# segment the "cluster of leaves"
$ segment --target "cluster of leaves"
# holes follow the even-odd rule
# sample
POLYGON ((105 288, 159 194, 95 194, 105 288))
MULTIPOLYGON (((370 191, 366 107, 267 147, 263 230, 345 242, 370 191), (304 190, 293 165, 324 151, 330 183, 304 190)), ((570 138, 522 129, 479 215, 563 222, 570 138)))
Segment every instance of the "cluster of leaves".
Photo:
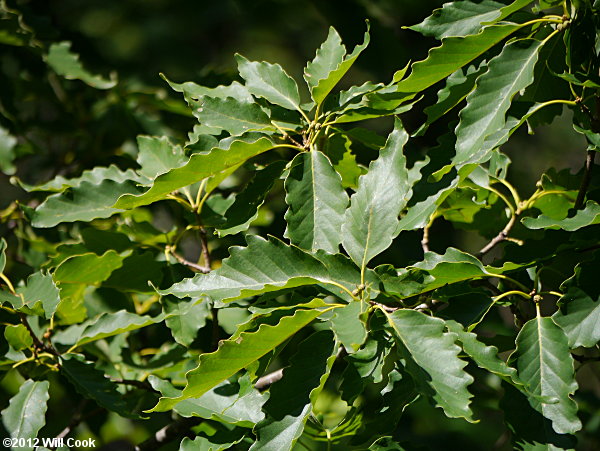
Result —
MULTIPOLYGON (((181 440, 181 449, 292 449, 298 442, 310 449, 403 449, 396 434, 404 409, 422 397, 451 417, 477 422, 477 398, 469 391, 476 378, 493 378, 503 385, 501 404, 515 447, 573 449, 584 418, 593 412, 576 401, 576 368, 598 358, 600 292, 593 278, 600 260, 597 241, 600 218, 600 183, 591 171, 599 145, 599 3, 517 0, 507 5, 488 0, 476 4, 466 0, 449 3, 412 29, 441 41, 426 57, 395 73, 389 83, 371 83, 336 91, 336 87, 369 43, 369 31, 350 54, 333 28, 304 71, 304 84, 298 84, 281 66, 236 56, 240 80, 225 86, 210 87, 164 80, 183 97, 198 122, 183 142, 164 136, 138 136, 135 165, 98 167, 71 178, 60 176, 38 186, 14 179, 25 191, 51 193, 37 207, 23 205, 2 215, 20 225, 15 255, 32 269, 26 280, 12 281, 7 269, 7 241, 1 240, 0 263, 4 353, 2 371, 17 370, 27 379, 2 413, 4 427, 15 438, 35 437, 42 430, 51 383, 66 383, 107 411, 141 421, 175 412, 194 437, 181 440), (551 123, 565 105, 573 111, 574 128, 588 140, 586 164, 580 175, 548 169, 529 198, 523 198, 507 179, 510 161, 500 149, 520 127, 551 123), (429 250, 429 232, 435 220, 478 232, 488 243, 473 253, 451 247, 439 254, 429 250), (400 235, 422 230, 423 260, 397 267, 385 261, 385 253, 400 235), (423 159, 409 147, 440 118, 457 118, 423 159), (415 132, 406 132, 399 115, 428 100, 437 87, 437 101, 424 109, 425 120, 415 132), (335 386, 344 412, 332 422, 318 406, 327 386, 335 386), (393 129, 386 140, 364 127, 363 120, 393 117, 393 129), (285 219, 280 236, 261 236, 261 227, 285 219), (263 206, 273 204, 286 210, 282 218, 269 218, 263 206), (498 311, 509 312, 516 325, 499 324, 498 311), (502 329, 498 337, 477 333, 489 325, 502 329), (193 241, 200 257, 192 261, 187 243, 193 241), (372 154, 362 162, 357 148, 372 154)), ((87 72, 66 43, 51 46, 44 58, 57 75, 108 90, 115 83, 87 72)), ((139 447, 150 448, 170 434, 159 434, 139 447)))

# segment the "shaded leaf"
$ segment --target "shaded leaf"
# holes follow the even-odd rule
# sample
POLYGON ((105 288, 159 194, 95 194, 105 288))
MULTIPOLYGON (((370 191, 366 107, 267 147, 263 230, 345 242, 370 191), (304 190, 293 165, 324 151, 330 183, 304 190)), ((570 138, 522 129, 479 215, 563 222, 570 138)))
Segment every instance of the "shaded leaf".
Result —
POLYGON ((393 335, 396 340, 401 358, 406 359, 405 367, 413 378, 420 392, 432 398, 437 406, 441 407, 448 417, 462 417, 472 422, 472 413, 469 407, 471 395, 466 387, 473 382, 473 378, 463 369, 468 364, 457 357, 461 349, 454 343, 457 335, 444 332, 445 322, 438 318, 433 318, 415 310, 400 309, 391 314, 386 314, 393 335))
POLYGON ((353 301, 341 308, 337 309, 335 314, 331 320, 331 324, 332 330, 335 334, 337 339, 346 349, 350 353, 359 349, 367 338, 366 320, 363 315, 369 307, 367 303, 363 301, 353 301))
POLYGON ((314 150, 298 154, 291 163, 291 168, 285 182, 286 196, 286 202, 289 207, 285 215, 287 226, 284 236, 290 239, 291 243, 310 251, 321 249, 331 253, 337 253, 342 238, 341 233, 345 210, 348 204, 348 197, 342 186, 342 179, 332 166, 328 158, 321 152, 314 150))
POLYGON ((395 235, 399 214, 409 200, 411 193, 403 147, 409 137, 397 119, 395 126, 378 158, 370 164, 368 173, 360 177, 357 191, 351 198, 350 207, 346 210, 344 222, 342 226, 342 245, 352 259, 363 270, 371 259, 390 246, 395 235), (381 183, 383 179, 387 183, 381 183))
MULTIPOLYGON (((53 316, 60 302, 59 291, 53 280, 52 276, 39 271, 29 276, 25 287, 18 287, 17 292, 23 300, 24 305, 27 309, 31 309, 35 310, 37 302, 41 302, 45 318, 49 319, 53 316)), ((14 307, 21 310, 21 307, 14 307)))
POLYGON ((198 367, 186 374, 187 384, 180 396, 174 398, 170 397, 162 397, 159 402, 151 411, 168 411, 179 402, 192 397, 199 397, 216 385, 254 362, 275 348, 326 311, 316 308, 308 310, 298 309, 293 315, 282 318, 279 323, 273 326, 265 324, 261 325, 256 332, 243 332, 234 340, 223 340, 215 352, 201 355, 198 367))
POLYGON ((15 149, 17 144, 17 138, 11 135, 8 130, 0 126, 0 171, 8 175, 12 175, 16 172, 16 168, 13 162, 16 157, 15 149))
POLYGON ((56 333, 54 341, 58 343, 71 344, 75 346, 80 346, 101 339, 142 328, 163 321, 166 316, 163 314, 153 317, 131 313, 123 310, 113 313, 103 313, 97 317, 80 325, 73 326, 60 332, 56 333))
POLYGON ((267 417, 254 428, 257 439, 249 450, 271 450, 275 451, 290 450, 301 435, 308 417, 311 413, 312 407, 323 387, 327 379, 335 358, 336 351, 335 342, 331 331, 323 330, 314 333, 300 344, 297 352, 290 361, 290 366, 284 369, 282 378, 271 386, 269 399, 263 407, 267 417))
POLYGON ((127 418, 141 418, 132 411, 125 401, 122 394, 117 391, 117 385, 106 378, 103 371, 96 369, 93 362, 84 361, 74 356, 68 358, 62 357, 60 371, 80 394, 85 397, 94 400, 98 405, 127 418))
POLYGON ((216 226, 217 234, 221 237, 238 233, 247 230, 252 222, 258 217, 258 211, 272 187, 279 178, 284 170, 286 165, 285 161, 280 160, 272 163, 263 169, 257 171, 254 177, 247 185, 242 192, 237 195, 232 205, 228 208, 224 214, 225 222, 216 226))
POLYGON ((564 331, 568 338, 569 347, 573 349, 581 346, 590 348, 596 345, 600 340, 600 293, 597 282, 598 254, 595 259, 585 263, 581 263, 576 266, 574 276, 563 283, 560 288, 566 293, 559 300, 560 309, 552 317, 553 321, 564 331))
POLYGON ((164 296, 161 300, 166 316, 165 323, 170 330, 172 335, 176 342, 184 346, 190 346, 197 336, 198 331, 206 325, 206 320, 209 316, 211 312, 209 302, 205 301, 200 302, 194 301, 185 301, 169 296, 164 296))
POLYGON ((71 51, 71 43, 67 41, 58 43, 54 43, 50 45, 48 54, 45 58, 46 61, 55 72, 69 80, 79 79, 90 86, 99 89, 109 89, 115 86, 117 82, 113 76, 111 80, 107 80, 99 75, 95 75, 84 69, 79 59, 79 55, 71 51))
POLYGON ((526 323, 519 333, 516 340, 516 349, 510 359, 516 361, 519 378, 523 381, 530 392, 538 396, 551 398, 555 403, 545 403, 535 397, 529 397, 529 401, 532 407, 541 413, 552 422, 553 429, 560 434, 573 433, 582 428, 581 422, 577 417, 577 405, 571 396, 576 390, 578 386, 575 380, 574 362, 569 349, 567 336, 550 318, 538 316, 526 323))
POLYGON ((163 199, 173 191, 197 182, 226 170, 272 148, 273 144, 267 137, 236 138, 228 144, 222 144, 224 148, 214 148, 209 153, 192 155, 187 163, 183 166, 172 170, 157 177, 149 190, 139 195, 123 195, 114 204, 115 208, 122 208, 129 209, 148 204, 163 199))
POLYGON ((246 87, 254 96, 264 98, 271 103, 292 110, 300 110, 300 97, 297 84, 283 69, 280 65, 263 62, 252 62, 237 53, 236 58, 238 65, 238 70, 241 76, 246 82, 246 87))
MULTIPOLYGON (((29 379, 24 382, 19 388, 19 392, 10 399, 9 406, 1 412, 2 422, 7 431, 13 439, 25 439, 25 444, 28 445, 31 438, 31 444, 37 436, 39 431, 45 424, 45 416, 47 408, 47 402, 49 398, 49 381, 36 381, 29 379)), ((25 446, 18 449, 33 450, 34 446, 25 446)))

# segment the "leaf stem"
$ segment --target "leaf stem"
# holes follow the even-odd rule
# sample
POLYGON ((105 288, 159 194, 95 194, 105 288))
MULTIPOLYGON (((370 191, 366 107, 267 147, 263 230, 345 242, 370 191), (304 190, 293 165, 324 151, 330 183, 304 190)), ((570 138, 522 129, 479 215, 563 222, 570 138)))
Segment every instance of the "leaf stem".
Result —
POLYGON ((529 291, 529 288, 525 286, 525 285, 510 277, 502 274, 493 274, 492 277, 496 277, 507 281, 515 285, 521 289, 522 291, 527 292, 529 291))
POLYGON ((531 299, 531 295, 522 291, 518 290, 512 290, 503 293, 500 295, 493 298, 494 303, 505 297, 511 296, 514 295, 518 295, 528 300, 531 299))
POLYGON ((13 295, 17 295, 17 294, 13 285, 10 280, 4 273, 0 272, 0 278, 5 282, 8 287, 10 291, 13 295))
POLYGON ((583 208, 586 195, 588 189, 591 181, 594 162, 596 151, 594 150, 588 150, 586 155, 586 159, 584 165, 584 173, 575 203, 574 208, 578 210, 583 208))

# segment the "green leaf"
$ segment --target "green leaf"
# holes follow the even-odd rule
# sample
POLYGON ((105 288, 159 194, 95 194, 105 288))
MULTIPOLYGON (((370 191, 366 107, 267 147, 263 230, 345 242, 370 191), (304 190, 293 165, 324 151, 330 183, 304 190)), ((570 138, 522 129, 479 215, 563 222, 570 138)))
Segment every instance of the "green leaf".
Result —
POLYGON ((445 322, 438 318, 433 318, 415 310, 400 309, 391 314, 386 314, 401 357, 406 360, 406 369, 412 376, 420 391, 434 400, 437 406, 442 408, 447 416, 455 418, 460 417, 472 422, 472 413, 469 407, 471 395, 466 387, 473 382, 473 378, 463 369, 468 364, 457 357, 461 349, 455 344, 456 334, 444 332, 445 322))
POLYGON ((333 168, 328 158, 321 152, 314 150, 298 154, 291 163, 291 168, 285 182, 286 196, 286 202, 289 207, 285 215, 287 223, 287 228, 284 235, 290 239, 291 243, 310 251, 321 249, 331 253, 338 252, 341 239, 341 231, 344 218, 344 213, 348 204, 348 197, 342 186, 342 181, 340 176, 333 168))
POLYGON ((360 348, 367 338, 366 320, 363 316, 368 308, 368 304, 363 301, 353 301, 341 308, 337 309, 335 314, 331 320, 331 327, 337 338, 350 354, 360 348))
POLYGON ((39 271, 29 276, 25 287, 21 287, 17 289, 17 293, 21 296, 24 301, 24 306, 34 310, 37 303, 41 302, 45 316, 48 320, 53 316, 60 302, 59 291, 53 280, 52 276, 39 271))
POLYGON ((201 97, 200 102, 200 107, 196 110, 199 121, 204 125, 211 127, 217 127, 226 131, 233 135, 240 135, 249 131, 261 131, 274 130, 268 115, 262 110, 258 104, 252 103, 241 102, 234 98, 230 97, 224 98, 201 97))
POLYGON ((560 308, 552 317, 553 321, 564 331, 568 338, 569 346, 572 349, 582 346, 592 349, 600 340, 600 303, 600 294, 597 282, 598 275, 597 270, 600 259, 596 253, 595 259, 585 263, 581 263, 576 266, 574 276, 563 283, 560 288, 566 292, 559 301, 560 308))
POLYGON ((532 408, 524 394, 511 385, 503 383, 502 386, 504 394, 500 402, 500 407, 503 411, 506 424, 512 433, 513 449, 525 451, 545 451, 574 450, 577 442, 576 438, 570 435, 558 434, 553 430, 551 422, 532 408))
POLYGON ((466 98, 473 88, 478 77, 486 70, 486 66, 482 65, 478 68, 472 65, 467 68, 466 71, 461 68, 449 76, 446 80, 445 87, 438 91, 436 104, 430 106, 425 108, 424 112, 427 116, 426 122, 415 132, 414 136, 419 136, 423 135, 429 126, 434 122, 445 115, 466 98))
POLYGON ((177 145, 173 145, 167 137, 138 136, 137 140, 139 151, 137 161, 141 168, 138 172, 147 178, 152 179, 161 174, 168 172, 172 169, 182 166, 186 161, 183 149, 177 145))
MULTIPOLYGON (((288 246, 271 236, 268 241, 258 236, 247 235, 248 247, 230 247, 230 257, 222 261, 221 267, 207 274, 198 274, 175 284, 166 290, 157 290, 162 295, 171 294, 181 298, 186 296, 196 298, 207 296, 220 301, 231 301, 272 291, 320 283, 344 283, 337 274, 329 271, 324 264, 309 254, 294 246, 288 246)), ((352 290, 355 286, 349 285, 348 289, 352 290)))
POLYGON ((113 164, 107 167, 97 167, 91 170, 86 170, 78 177, 68 179, 62 176, 58 176, 48 182, 38 185, 29 185, 16 178, 13 179, 18 183, 20 187, 29 192, 42 191, 47 191, 58 192, 63 191, 68 188, 79 187, 83 181, 94 185, 98 185, 105 180, 111 180, 115 182, 122 183, 128 181, 132 181, 140 183, 147 183, 148 179, 137 174, 134 170, 130 169, 123 171, 113 164))
POLYGON ((139 206, 146 205, 165 198, 169 193, 180 188, 187 186, 224 171, 268 150, 274 146, 267 137, 251 138, 236 138, 228 144, 222 144, 224 148, 214 148, 209 153, 192 155, 187 163, 183 166, 172 170, 157 177, 149 190, 139 195, 122 195, 114 205, 114 209, 131 209, 139 206))
POLYGON ((457 1, 445 3, 441 9, 434 10, 432 15, 427 18, 420 24, 409 27, 407 27, 426 36, 432 36, 439 40, 446 37, 455 36, 464 36, 471 35, 480 31, 483 25, 494 23, 499 21, 516 11, 530 4, 534 0, 517 0, 508 6, 491 0, 487 0, 477 3, 468 1, 457 1))
POLYGON ((165 317, 164 313, 155 317, 143 316, 128 312, 123 310, 113 313, 103 313, 96 318, 79 325, 73 326, 55 334, 54 341, 58 343, 79 346, 98 340, 145 327, 163 321, 165 317))
POLYGON ((408 180, 408 172, 406 168, 406 159, 403 153, 403 147, 409 138, 398 119, 395 126, 378 158, 370 164, 368 173, 360 177, 357 191, 351 198, 350 207, 346 210, 344 222, 342 226, 342 245, 356 264, 363 270, 371 259, 390 246, 395 235, 399 214, 411 197, 411 186, 408 180))
POLYGON ((478 366, 514 384, 522 385, 517 376, 517 370, 509 366, 502 360, 498 356, 498 349, 493 346, 488 346, 477 339, 477 335, 467 331, 458 323, 452 320, 447 320, 446 325, 449 331, 457 335, 457 338, 461 343, 464 350, 473 360, 478 366))
POLYGON ((169 80, 163 73, 159 75, 165 80, 174 91, 183 93, 186 100, 192 107, 196 104, 193 103, 202 97, 223 98, 232 97, 241 102, 252 103, 253 99, 251 94, 245 86, 236 81, 228 85, 222 85, 212 88, 201 86, 193 82, 176 83, 169 80))
POLYGON ((356 46, 352 54, 346 55, 346 50, 337 31, 331 26, 327 38, 317 51, 315 57, 312 62, 308 62, 304 72, 304 77, 309 87, 313 99, 317 105, 320 105, 327 96, 351 67, 362 51, 367 47, 370 38, 368 24, 367 25, 367 30, 364 36, 364 40, 362 44, 356 46))
MULTIPOLYGON (((12 438, 26 440, 25 444, 28 445, 27 439, 35 439, 40 429, 44 426, 47 407, 49 385, 49 381, 36 381, 29 379, 21 385, 17 394, 11 398, 9 406, 1 412, 2 422, 6 430, 12 438)), ((33 446, 18 447, 24 450, 34 450, 33 446)))
POLYGON ((460 114, 460 122, 456 129, 456 157, 454 163, 459 167, 468 163, 480 163, 486 161, 490 156, 487 146, 482 146, 486 138, 501 130, 505 124, 505 115, 509 108, 513 97, 533 82, 534 69, 540 51, 545 41, 530 40, 523 41, 515 41, 505 46, 500 54, 492 59, 488 65, 488 71, 478 78, 475 89, 467 97, 467 104, 460 114))
POLYGON ((39 206, 34 211, 31 218, 32 226, 42 228, 53 227, 62 222, 89 221, 98 218, 107 218, 124 210, 112 207, 122 195, 132 195, 140 193, 140 189, 135 182, 128 180, 120 183, 107 179, 98 184, 82 181, 77 187, 71 188, 62 193, 56 194, 49 197, 39 206))
POLYGON ((270 451, 291 450, 302 433, 305 424, 318 395, 323 388, 335 359, 336 349, 333 335, 330 331, 323 330, 314 333, 300 344, 297 353, 291 358, 290 365, 283 370, 283 377, 271 386, 269 399, 263 407, 267 417, 255 426, 254 431, 258 438, 249 449, 255 451, 259 450, 270 451))
POLYGON ((220 238, 247 230, 252 222, 258 217, 258 211, 275 182, 279 179, 285 168, 287 162, 279 160, 258 171, 242 192, 237 195, 233 203, 224 214, 225 220, 224 224, 219 224, 215 227, 220 238))
POLYGON ((577 210, 574 216, 562 219, 554 219, 542 214, 538 218, 527 217, 522 219, 521 221, 527 228, 534 229, 563 229, 571 232, 590 225, 599 224, 600 222, 600 205, 592 200, 586 202, 584 210, 577 210))
POLYGON ((17 144, 17 138, 11 135, 8 130, 0 126, 0 171, 8 175, 12 175, 16 172, 16 168, 13 162, 16 157, 15 148, 17 144))
POLYGON ((440 81, 470 62, 524 25, 508 23, 484 27, 480 33, 463 37, 449 37, 442 40, 442 46, 431 49, 427 59, 413 63, 411 75, 398 83, 398 92, 419 92, 440 81))
POLYGON ((50 45, 49 51, 45 59, 49 66, 58 74, 69 80, 77 79, 82 81, 92 87, 99 89, 109 89, 113 87, 117 84, 116 77, 112 76, 111 80, 107 80, 100 76, 92 74, 83 68, 79 60, 79 55, 71 51, 71 43, 67 41, 58 43, 54 43, 50 45))
POLYGON ((33 343, 33 340, 26 327, 22 324, 15 325, 7 325, 4 331, 4 336, 8 344, 16 351, 19 351, 31 347, 33 343))
POLYGON ((201 302, 193 301, 183 301, 170 296, 164 296, 161 300, 164 308, 164 312, 167 316, 165 323, 170 330, 172 335, 176 342, 184 346, 189 347, 196 338, 199 330, 204 327, 211 312, 209 302, 205 300, 201 302))
POLYGON ((351 149, 352 142, 347 134, 335 133, 327 138, 324 148, 324 152, 330 160, 336 172, 341 176, 343 188, 351 188, 355 191, 358 185, 358 178, 365 173, 367 169, 357 163, 356 158, 351 149))
POLYGON ((3 273, 6 263, 6 254, 7 244, 5 239, 4 238, 0 238, 0 273, 3 273))
POLYGON ((550 318, 537 316, 526 323, 519 333, 516 340, 516 349, 510 359, 516 361, 519 377, 523 381, 530 392, 538 396, 552 398, 556 403, 545 403, 534 397, 528 398, 531 406, 552 421, 552 426, 555 431, 562 434, 573 433, 581 429, 582 425, 577 416, 577 405, 571 397, 578 387, 575 377, 574 362, 569 349, 567 336, 550 318))
POLYGON ((273 104, 281 106, 288 109, 300 111, 300 97, 297 84, 283 69, 280 65, 263 62, 252 62, 248 60, 241 55, 237 54, 236 58, 238 65, 238 70, 241 76, 246 82, 246 87, 254 96, 263 98, 273 104))
POLYGON ((64 355, 61 359, 60 373, 66 377, 76 390, 79 393, 86 398, 94 400, 98 405, 123 417, 130 418, 140 418, 138 414, 132 413, 131 409, 125 401, 122 394, 117 391, 117 385, 106 378, 104 372, 95 368, 94 363, 82 360, 81 358, 73 356, 65 359, 64 355))
POLYGON ((189 437, 185 437, 182 441, 180 445, 179 451, 220 451, 230 449, 245 438, 246 429, 240 428, 236 428, 232 430, 229 430, 223 427, 214 432, 212 430, 202 435, 202 431, 196 432, 196 436, 193 441, 189 437))
POLYGON ((151 411, 167 411, 173 408, 177 403, 190 398, 197 398, 218 384, 254 362, 275 348, 326 311, 332 307, 325 310, 314 308, 309 310, 299 309, 293 315, 282 318, 280 322, 274 326, 262 324, 256 332, 243 332, 234 340, 223 340, 215 352, 201 355, 198 367, 186 374, 187 384, 181 395, 175 398, 162 397, 159 402, 151 411))
POLYGON ((426 36, 432 36, 439 40, 445 37, 454 36, 464 36, 478 33, 484 23, 495 22, 500 14, 500 10, 504 5, 491 0, 485 0, 479 3, 475 3, 470 1, 457 1, 445 3, 441 9, 434 10, 432 15, 419 24, 407 27, 426 36))
MULTIPOLYGON (((187 399, 176 404, 173 410, 183 417, 200 417, 242 427, 252 427, 264 418, 264 414, 261 410, 269 395, 259 393, 251 383, 250 377, 247 372, 235 382, 224 381, 197 398, 187 399)), ((176 389, 166 381, 161 380, 151 375, 149 380, 153 387, 159 390, 163 396, 179 396, 182 392, 176 389)))

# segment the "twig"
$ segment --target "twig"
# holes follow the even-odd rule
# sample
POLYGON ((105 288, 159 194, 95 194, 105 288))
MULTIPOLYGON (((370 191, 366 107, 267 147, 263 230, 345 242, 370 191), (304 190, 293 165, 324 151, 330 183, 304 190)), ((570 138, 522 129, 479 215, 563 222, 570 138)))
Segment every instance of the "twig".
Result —
POLYGON ((518 209, 512 216, 510 220, 503 230, 478 252, 477 255, 480 258, 492 249, 498 244, 503 241, 507 240, 508 234, 514 225, 516 221, 517 217, 520 212, 518 209))
POLYGON ((278 381, 282 378, 283 374, 283 368, 282 368, 261 377, 257 380, 255 384, 255 388, 260 391, 264 390, 270 387, 274 383, 278 381))
POLYGON ((423 230, 423 236, 421 242, 421 246, 423 250, 424 254, 425 253, 430 251, 429 244, 429 223, 423 230))
POLYGON ((578 210, 583 208, 584 204, 585 197, 591 181, 594 162, 596 151, 594 150, 589 150, 588 149, 584 166, 584 173, 575 203, 574 207, 578 210))
POLYGON ((153 436, 135 447, 135 451, 142 451, 155 450, 172 441, 187 435, 190 432, 191 428, 199 424, 204 421, 202 418, 194 417, 188 418, 181 418, 157 431, 153 436))
POLYGON ((27 320, 27 316, 23 313, 19 312, 19 315, 21 322, 26 328, 29 334, 33 341, 34 347, 34 354, 37 355, 37 351, 41 351, 46 352, 55 356, 59 355, 57 351, 52 347, 47 346, 39 340, 35 333, 32 329, 30 325, 27 320))
POLYGON ((386 312, 391 313, 399 309, 401 307, 391 307, 381 303, 376 302, 370 299, 369 304, 376 306, 380 308, 386 312))
POLYGON ((170 247, 169 252, 169 253, 178 261, 182 264, 198 271, 205 274, 210 272, 210 267, 200 265, 192 262, 179 255, 171 248, 170 247))

